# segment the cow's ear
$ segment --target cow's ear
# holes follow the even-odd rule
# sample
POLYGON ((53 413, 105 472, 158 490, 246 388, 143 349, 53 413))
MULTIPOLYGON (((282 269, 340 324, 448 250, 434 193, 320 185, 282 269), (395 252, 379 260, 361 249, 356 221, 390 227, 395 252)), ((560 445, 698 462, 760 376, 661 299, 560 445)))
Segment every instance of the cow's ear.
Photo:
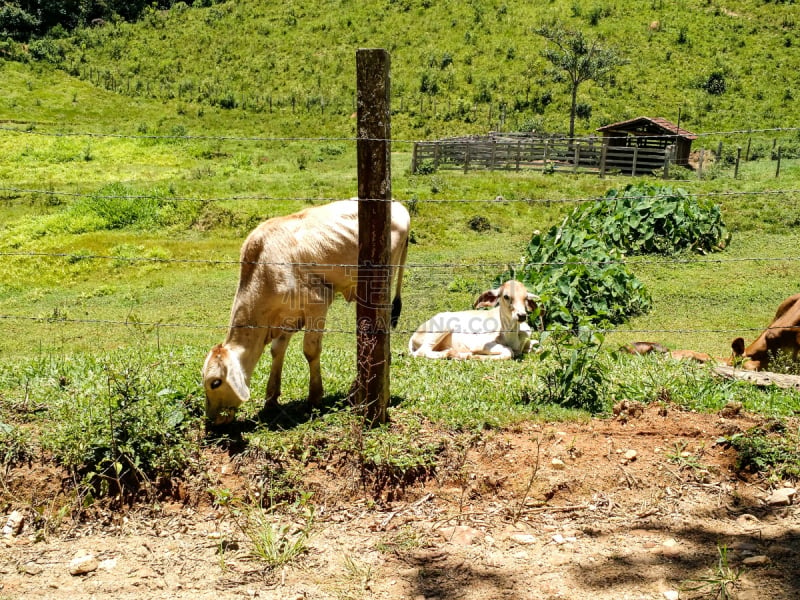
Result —
POLYGON ((536 310, 539 300, 540 302, 540 297, 537 295, 532 293, 528 293, 526 299, 526 308, 529 313, 533 312, 536 310))
POLYGON ((491 307, 496 305, 499 299, 500 295, 500 288, 496 288, 498 289, 488 290, 482 293, 475 301, 472 308, 491 307))
POLYGON ((731 346, 734 356, 743 356, 745 348, 745 343, 743 337, 736 337, 732 342, 731 346))

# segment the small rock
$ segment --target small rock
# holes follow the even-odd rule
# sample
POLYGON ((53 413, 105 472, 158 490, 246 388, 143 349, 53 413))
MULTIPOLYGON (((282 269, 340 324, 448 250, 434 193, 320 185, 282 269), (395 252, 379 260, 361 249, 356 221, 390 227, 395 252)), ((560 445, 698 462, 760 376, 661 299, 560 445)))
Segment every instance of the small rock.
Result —
POLYGON ((764 555, 758 555, 754 556, 751 556, 743 559, 742 563, 747 566, 762 566, 770 564, 770 560, 768 556, 764 555))
POLYGON ((33 562, 29 562, 23 565, 22 569, 25 574, 33 576, 41 574, 43 572, 43 568, 39 565, 33 562))
POLYGON ((2 535, 6 537, 12 537, 16 536, 21 532, 24 520, 23 514, 19 511, 13 511, 8 517, 5 524, 2 529, 2 535))
POLYGON ((453 527, 447 527, 440 530, 440 532, 444 539, 456 545, 463 546, 472 545, 481 534, 480 532, 473 528, 462 525, 453 527))
POLYGON ((735 401, 729 401, 720 411, 720 416, 727 418, 732 418, 737 416, 741 413, 743 406, 741 402, 735 401))
POLYGON ((792 504, 792 500, 795 495, 797 490, 794 488, 778 488, 766 499, 766 503, 771 506, 786 506, 792 504))
POLYGON ((679 598, 679 592, 674 590, 668 590, 663 592, 663 595, 666 600, 678 600, 679 598))
POLYGON ((557 544, 564 544, 566 541, 564 537, 560 534, 556 534, 552 537, 552 541, 557 544))
POLYGON ((632 461, 636 459, 638 452, 632 449, 625 452, 624 457, 627 461, 632 461))
POLYGON ((74 576, 84 575, 94 571, 100 566, 95 556, 91 555, 84 555, 73 559, 70 563, 69 568, 70 574, 74 576))
POLYGON ((557 458, 553 458, 551 462, 551 467, 554 469, 558 470, 562 470, 566 468, 566 467, 565 463, 561 460, 557 458))
POLYGON ((744 513, 737 518, 737 522, 740 526, 747 527, 754 527, 759 523, 759 519, 753 515, 748 513, 744 513))
POLYGON ((99 562, 98 568, 109 571, 113 569, 117 566, 117 558, 109 558, 99 562))
POLYGON ((509 539, 520 545, 531 545, 536 543, 536 538, 534 535, 518 533, 511 535, 509 539))

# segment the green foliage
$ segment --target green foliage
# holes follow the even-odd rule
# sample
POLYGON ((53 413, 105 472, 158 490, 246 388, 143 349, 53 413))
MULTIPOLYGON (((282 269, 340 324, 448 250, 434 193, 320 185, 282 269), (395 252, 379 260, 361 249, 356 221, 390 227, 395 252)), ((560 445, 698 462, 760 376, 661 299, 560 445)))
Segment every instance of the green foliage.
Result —
POLYGON ((168 483, 173 477, 183 475, 197 449, 193 436, 200 421, 197 413, 189 403, 191 396, 184 390, 174 387, 178 381, 171 368, 163 364, 155 368, 132 362, 111 360, 104 362, 72 362, 63 376, 63 384, 56 393, 49 408, 54 423, 42 433, 42 444, 53 454, 53 458, 72 473, 85 499, 109 495, 125 498, 142 490, 151 492, 168 483))
POLYGON ((606 379, 609 373, 603 363, 597 358, 604 339, 602 335, 588 327, 579 327, 577 333, 558 327, 542 334, 541 342, 544 349, 539 356, 546 366, 544 372, 536 379, 533 388, 525 395, 528 401, 541 404, 557 404, 570 408, 576 408, 594 413, 603 410, 605 399, 606 379))
POLYGON ((704 254, 725 249, 731 237, 723 221, 720 207, 707 199, 700 199, 679 188, 641 183, 627 185, 622 190, 612 189, 607 192, 603 200, 585 204, 577 208, 569 218, 574 224, 588 231, 594 232, 611 248, 615 248, 628 255, 654 254, 671 255, 687 250, 704 254))
MULTIPOLYGON (((641 14, 641 7, 632 4, 583 6, 570 17, 561 5, 504 4, 502 18, 488 19, 471 4, 448 0, 422 8, 417 2, 390 3, 382 13, 382 27, 375 28, 370 18, 371 4, 353 5, 334 13, 317 0, 282 15, 253 0, 225 4, 210 0, 183 2, 69 2, 47 3, 25 14, 40 17, 42 23, 14 26, 23 38, 47 36, 58 41, 59 52, 36 52, 41 62, 50 61, 91 85, 131 97, 180 100, 191 113, 216 108, 269 116, 269 128, 281 128, 286 135, 297 134, 296 117, 302 113, 300 127, 315 131, 340 128, 353 109, 353 45, 365 39, 392 52, 393 132, 403 138, 411 129, 428 134, 460 135, 481 132, 497 124, 498 104, 505 104, 503 128, 517 130, 539 114, 548 131, 565 131, 572 101, 569 71, 556 66, 557 80, 541 76, 554 53, 573 54, 574 75, 587 70, 602 76, 582 85, 576 106, 583 106, 579 127, 591 132, 596 126, 641 114, 674 115, 677 105, 684 108, 682 121, 696 131, 769 127, 794 121, 787 85, 764 87, 760 74, 773 71, 776 81, 792 81, 791 4, 750 4, 748 14, 754 26, 743 30, 740 19, 720 19, 717 13, 702 6, 662 5, 657 12, 664 28, 653 33, 630 15, 641 14), (611 64, 604 52, 613 48, 641 48, 636 60, 605 70, 611 64), (683 75, 679 78, 663 78, 664 55, 683 75), (726 98, 726 106, 711 111, 699 110, 710 100, 726 98), (533 36, 519 23, 531 24, 553 37, 533 36), (719 45, 737 49, 720 65, 719 45), (554 34, 560 31, 575 33, 576 43, 554 34), (600 90, 602 80, 617 82, 611 89, 600 90), (56 22, 67 32, 54 30, 56 22)), ((18 44, 2 55, 31 57, 31 50, 18 44)), ((10 2, 6 11, 20 10, 24 3, 10 2)))
POLYGON ((41 21, 31 13, 24 10, 19 6, 12 3, 8 3, 4 2, 0 9, 0 37, 8 37, 15 40, 24 41, 29 39, 39 28, 41 21))
POLYGON ((2 476, 2 472, 14 465, 29 459, 33 456, 33 449, 30 436, 21 427, 0 421, 0 476, 2 476))
MULTIPOLYGON (((542 37, 550 43, 542 52, 542 56, 552 65, 554 70, 553 77, 557 82, 566 76, 571 99, 569 137, 574 137, 576 115, 587 119, 591 113, 591 106, 585 103, 577 104, 577 93, 581 84, 588 81, 604 82, 620 67, 628 62, 616 49, 609 47, 598 37, 590 39, 580 30, 570 29, 560 22, 549 26, 542 26, 534 29, 534 33, 542 37)), ((591 25, 597 25, 602 13, 596 13, 590 19, 591 25)))
POLYGON ((787 429, 782 421, 776 420, 765 426, 757 426, 743 433, 734 434, 727 439, 738 454, 737 463, 737 468, 762 473, 768 477, 776 480, 800 478, 800 432, 787 429))
MULTIPOLYGON (((523 263, 513 274, 534 293, 540 296, 545 326, 560 324, 575 329, 585 321, 596 324, 614 324, 623 322, 633 315, 642 314, 650 308, 651 298, 645 287, 622 261, 617 249, 609 249, 601 238, 582 229, 567 218, 561 226, 552 228, 543 234, 536 231, 527 247, 523 263)), ((507 278, 512 273, 504 273, 498 280, 507 278)))
POLYGON ((741 567, 731 567, 728 546, 718 544, 717 548, 719 556, 715 567, 710 574, 700 578, 687 580, 682 583, 681 590, 697 592, 717 600, 734 600, 736 596, 736 590, 739 586, 739 580, 744 571, 741 567))

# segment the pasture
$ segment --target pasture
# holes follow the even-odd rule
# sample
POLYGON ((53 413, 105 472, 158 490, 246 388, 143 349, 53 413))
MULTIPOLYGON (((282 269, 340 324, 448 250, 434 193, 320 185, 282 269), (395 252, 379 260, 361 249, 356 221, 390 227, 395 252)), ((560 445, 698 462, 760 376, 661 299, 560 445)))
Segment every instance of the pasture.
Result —
MULTIPOLYGON (((127 594, 154 577, 161 587, 144 597, 231 597, 257 588, 262 597, 388 597, 457 597, 452 572, 472 597, 566 595, 571 588, 544 581, 566 564, 582 588, 603 599, 636 592, 653 596, 713 572, 707 589, 729 580, 751 591, 767 585, 775 598, 792 598, 800 586, 789 568, 798 554, 793 508, 772 520, 762 501, 768 490, 797 478, 797 392, 721 380, 703 366, 614 353, 620 345, 641 339, 727 358, 733 337, 754 338, 768 324, 781 300, 797 291, 799 161, 786 159, 776 179, 774 162, 766 157, 744 163, 737 179, 722 160, 706 178, 669 182, 719 204, 733 239, 722 253, 630 258, 627 263, 653 297, 650 311, 582 338, 552 335, 537 353, 510 362, 427 361, 407 356, 408 336, 439 310, 463 310, 522 254, 533 233, 559 224, 576 206, 640 179, 534 172, 410 173, 411 145, 401 141, 392 146, 393 195, 411 211, 412 227, 402 317, 392 339, 390 426, 365 432, 345 401, 356 370, 354 309, 339 299, 332 307, 323 344, 324 409, 310 415, 304 407, 308 370, 297 338, 287 354, 281 412, 256 419, 266 384, 268 357, 263 358, 252 381, 254 399, 237 415, 237 425, 225 431, 205 430, 200 367, 208 348, 223 339, 238 275, 238 250, 248 230, 265 218, 355 194, 355 144, 350 134, 318 138, 255 134, 254 117, 208 107, 202 117, 164 112, 158 101, 128 99, 50 71, 3 63, 2 72, 15 90, 0 115, 0 267, 0 432, 5 506, 26 511, 31 547, 12 543, 3 550, 22 569, 3 573, 11 594, 41 592, 47 584, 22 576, 40 539, 58 564, 72 557, 62 533, 74 526, 103 547, 88 524, 105 523, 147 545, 164 532, 186 565, 195 549, 202 568, 215 573, 186 581, 171 575, 161 548, 151 576, 130 568, 127 594), (755 569, 742 582, 727 569, 747 553, 717 561, 726 544, 762 544, 737 518, 745 513, 762 519, 777 549, 769 553, 779 577, 772 579, 755 569), (648 539, 636 560, 656 555, 671 565, 634 581, 618 579, 627 558, 623 530, 639 528, 648 539), (548 558, 540 582, 524 579, 535 548, 548 558), (657 443, 641 444, 631 430, 637 422, 657 443), (453 534, 473 531, 481 540, 458 545, 453 534), (764 419, 776 419, 784 444, 776 443, 764 419), (581 575, 598 559, 603 564, 596 581, 581 575), (606 536, 606 544, 587 554, 591 536, 606 536), (316 566, 331 576, 328 582, 308 574, 316 566), (697 557, 677 567, 669 561, 692 553, 697 557), (208 528, 184 508, 209 516, 208 528), (535 536, 530 551, 515 537, 535 536), (712 501, 729 512, 709 515, 712 501), (717 413, 742 404, 724 421, 717 413), (635 445, 640 458, 623 458, 635 445), (486 578, 503 567, 503 578, 486 578)), ((797 130, 756 133, 729 132, 726 145, 797 143, 797 130)), ((88 593, 86 587, 58 575, 56 589, 65 598, 88 593)), ((131 548, 109 544, 104 551, 129 565, 131 548)), ((96 577, 100 591, 116 591, 113 569, 96 577)))

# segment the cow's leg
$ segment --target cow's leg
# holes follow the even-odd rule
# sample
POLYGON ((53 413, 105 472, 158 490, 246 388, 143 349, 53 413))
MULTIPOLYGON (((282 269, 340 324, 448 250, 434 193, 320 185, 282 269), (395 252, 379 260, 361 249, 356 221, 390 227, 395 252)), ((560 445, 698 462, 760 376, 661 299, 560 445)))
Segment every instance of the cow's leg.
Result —
POLYGON ((422 341, 418 349, 411 354, 415 357, 421 357, 435 359, 451 358, 451 350, 452 342, 451 340, 452 332, 447 331, 439 332, 426 332, 422 341))
POLYGON ((311 407, 320 407, 323 395, 323 389, 320 362, 323 332, 321 326, 319 329, 307 330, 304 335, 303 348, 304 354, 308 362, 310 375, 308 401, 311 407))
POLYGON ((482 360, 504 360, 513 358, 514 354, 510 348, 504 345, 497 343, 491 343, 493 344, 488 344, 482 348, 473 352, 473 357, 482 360))
POLYGON ((272 359, 271 364, 270 374, 267 387, 265 408, 274 408, 278 406, 278 399, 281 393, 281 383, 282 371, 286 350, 291 337, 291 333, 283 333, 272 341, 271 348, 271 355, 272 359))

